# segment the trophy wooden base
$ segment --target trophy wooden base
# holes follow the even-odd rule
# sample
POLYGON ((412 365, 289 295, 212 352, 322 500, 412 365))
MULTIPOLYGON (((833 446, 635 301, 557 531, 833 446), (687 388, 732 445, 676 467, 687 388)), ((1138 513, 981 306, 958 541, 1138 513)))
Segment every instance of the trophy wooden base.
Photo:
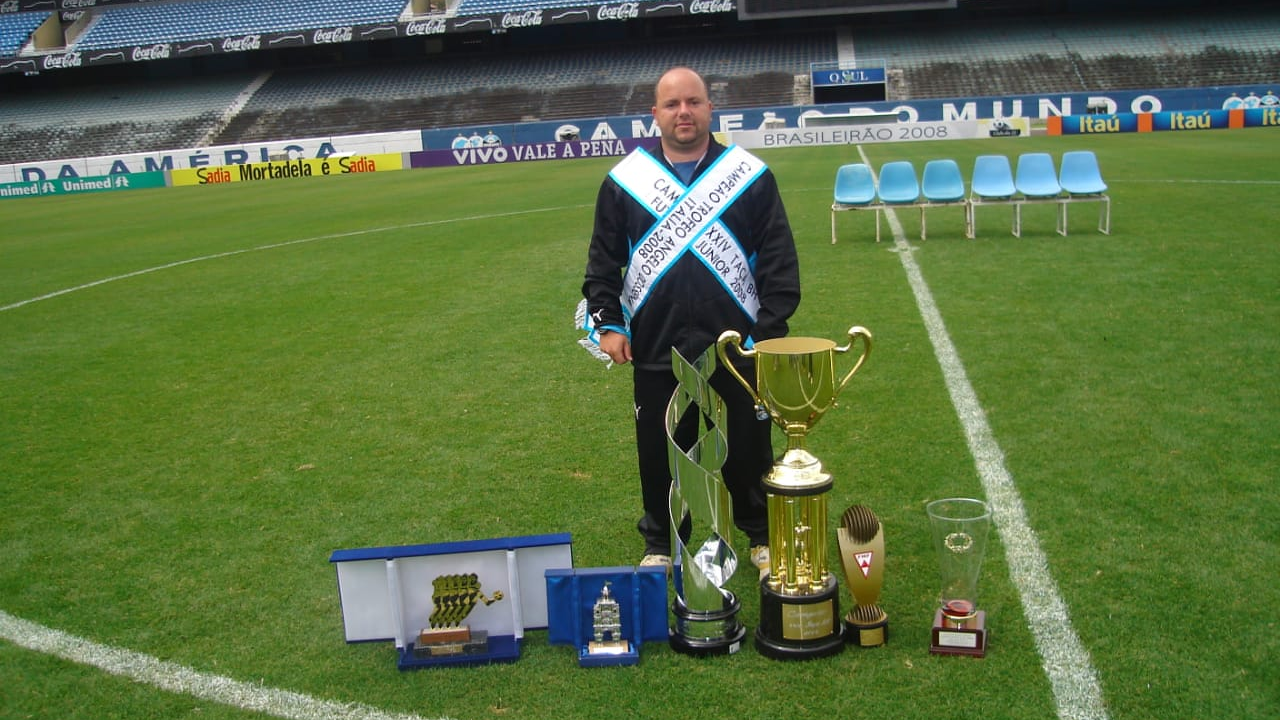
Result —
POLYGON ((669 633, 669 644, 673 650, 687 655, 704 656, 733 654, 740 650, 747 631, 736 617, 741 605, 736 597, 731 596, 729 607, 721 611, 709 612, 694 611, 688 608, 678 599, 671 606, 676 621, 669 633))
POLYGON ((414 653, 420 657, 440 657, 464 655, 479 655, 488 652, 488 633, 482 630, 472 631, 468 626, 454 628, 426 629, 420 631, 417 642, 414 646, 414 653))
POLYGON ((986 651, 987 632, 985 626, 985 612, 980 610, 972 617, 958 625, 955 621, 946 618, 941 609, 936 611, 932 629, 930 652, 934 654, 985 657, 986 651))
MULTIPOLYGON (((484 651, 475 653, 443 654, 435 653, 433 648, 421 652, 414 642, 407 643, 405 647, 397 649, 398 658, 397 665, 400 670, 405 671, 437 666, 472 665, 515 662, 520 656, 520 640, 511 635, 498 635, 488 634, 487 647, 484 651)), ((473 635, 479 632, 473 630, 473 635)))
POLYGON ((763 656, 781 660, 821 658, 837 654, 845 648, 844 630, 839 611, 839 586, 834 576, 829 574, 827 585, 816 594, 802 595, 786 595, 769 588, 767 578, 761 581, 761 616, 755 635, 756 648, 763 656))
POLYGON ((886 615, 883 620, 872 624, 860 623, 846 617, 844 625, 846 643, 860 647, 875 647, 887 644, 889 637, 888 619, 886 615))

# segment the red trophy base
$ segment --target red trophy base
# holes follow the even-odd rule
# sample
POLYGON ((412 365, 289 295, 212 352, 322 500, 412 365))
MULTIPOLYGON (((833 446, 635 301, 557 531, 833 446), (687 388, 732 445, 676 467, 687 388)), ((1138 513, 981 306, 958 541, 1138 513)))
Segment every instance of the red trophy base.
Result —
POLYGON ((985 611, 978 610, 975 615, 959 624, 945 617, 941 609, 936 611, 932 629, 930 652, 934 654, 951 655, 961 655, 975 657, 985 657, 987 634, 985 626, 985 611))

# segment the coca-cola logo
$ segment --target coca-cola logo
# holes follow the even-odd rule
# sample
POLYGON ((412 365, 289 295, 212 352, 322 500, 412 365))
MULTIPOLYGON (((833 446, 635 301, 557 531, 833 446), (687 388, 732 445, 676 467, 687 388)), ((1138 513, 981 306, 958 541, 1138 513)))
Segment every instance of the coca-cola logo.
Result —
POLYGON ((152 60, 170 58, 171 45, 167 44, 160 44, 150 47, 135 47, 132 51, 132 60, 139 61, 152 60))
POLYGON ((223 40, 222 49, 225 52, 233 52, 255 50, 261 49, 261 35, 248 35, 241 38, 227 38, 223 40))
POLYGON ((43 67, 46 69, 60 69, 78 67, 82 65, 81 52, 70 52, 60 55, 54 55, 46 56, 43 60, 43 67))
POLYGON ((505 28, 536 27, 542 24, 542 10, 529 10, 522 13, 505 13, 502 19, 501 26, 505 28))
POLYGON ((432 18, 427 20, 410 22, 406 28, 406 35, 409 36, 443 34, 447 29, 447 25, 444 18, 432 18))
POLYGON ((317 30, 313 35, 313 43, 318 44, 349 42, 353 39, 353 30, 350 26, 325 30, 317 30))
POLYGON ((691 14, 705 14, 735 12, 733 0, 691 0, 689 10, 691 14))
POLYGON ((597 20, 617 20, 634 19, 639 17, 639 4, 636 2, 626 2, 619 5, 613 6, 601 6, 597 12, 597 20))
POLYGON ((62 9, 86 8, 93 7, 96 5, 97 0, 62 0, 61 5, 62 9))
POLYGON ((17 0, 5 0, 0 3, 0 12, 7 13, 19 12, 19 6, 17 0))

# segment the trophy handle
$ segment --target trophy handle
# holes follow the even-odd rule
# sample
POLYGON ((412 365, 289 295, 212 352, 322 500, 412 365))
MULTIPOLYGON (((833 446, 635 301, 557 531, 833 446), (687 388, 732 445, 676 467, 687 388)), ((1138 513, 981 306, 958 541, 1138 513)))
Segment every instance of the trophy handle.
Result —
POLYGON ((746 381, 731 361, 727 352, 727 348, 732 345, 738 354, 744 358, 753 358, 756 354, 755 349, 743 349, 741 345, 742 337, 740 333, 734 330, 726 330, 719 337, 716 344, 718 355, 722 363, 732 375, 749 394, 757 406, 763 406, 763 402, 751 384, 746 381))
MULTIPOLYGON (((843 378, 836 389, 836 394, 840 393, 853 376, 860 368, 868 356, 871 349, 872 341, 871 333, 866 328, 859 326, 852 326, 848 332, 849 343, 842 347, 835 348, 835 352, 840 353, 848 352, 854 345, 858 338, 862 339, 863 350, 853 367, 843 378)), ((724 341, 724 334, 720 339, 724 341)))

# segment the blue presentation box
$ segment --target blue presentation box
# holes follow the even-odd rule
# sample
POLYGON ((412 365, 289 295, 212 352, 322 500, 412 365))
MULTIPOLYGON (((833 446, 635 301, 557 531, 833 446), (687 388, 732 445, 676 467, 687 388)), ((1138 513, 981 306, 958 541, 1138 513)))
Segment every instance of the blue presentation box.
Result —
POLYGON ((403 670, 434 666, 479 664, 515 661, 519 656, 524 630, 548 627, 548 606, 544 575, 550 569, 573 568, 570 534, 554 534, 431 544, 337 550, 329 557, 336 570, 346 639, 348 643, 394 641, 398 656, 398 667, 403 670), (478 639, 467 651, 453 654, 425 655, 414 646, 422 631, 431 627, 434 582, 441 577, 468 578, 473 582, 487 602, 476 602, 462 622, 478 639))
POLYGON ((667 578, 665 567, 607 567, 603 568, 553 568, 545 571, 548 612, 548 634, 550 643, 569 645, 577 649, 580 667, 635 665, 639 660, 639 650, 642 643, 650 641, 666 641, 668 637, 667 578), (588 650, 594 636, 594 609, 606 583, 620 611, 621 637, 628 642, 628 650, 622 653, 594 654, 588 650))

